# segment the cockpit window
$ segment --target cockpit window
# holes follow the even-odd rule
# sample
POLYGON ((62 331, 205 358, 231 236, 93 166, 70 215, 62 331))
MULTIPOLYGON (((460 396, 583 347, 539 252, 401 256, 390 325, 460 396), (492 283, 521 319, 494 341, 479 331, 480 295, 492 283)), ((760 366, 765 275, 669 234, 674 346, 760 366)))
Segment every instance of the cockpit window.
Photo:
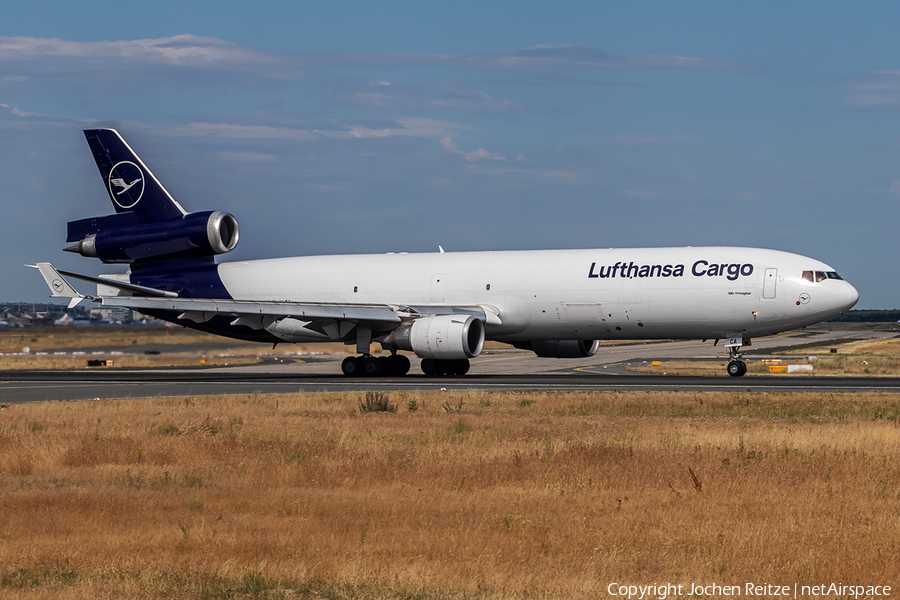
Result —
POLYGON ((801 280, 813 283, 821 282, 827 279, 844 280, 837 272, 832 271, 828 272, 816 271, 802 271, 801 280))

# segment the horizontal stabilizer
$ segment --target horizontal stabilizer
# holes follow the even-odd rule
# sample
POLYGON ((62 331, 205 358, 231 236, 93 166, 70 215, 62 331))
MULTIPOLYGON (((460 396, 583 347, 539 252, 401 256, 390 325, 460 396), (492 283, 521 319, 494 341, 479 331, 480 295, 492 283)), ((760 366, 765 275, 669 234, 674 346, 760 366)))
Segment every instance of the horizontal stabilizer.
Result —
POLYGON ((178 293, 114 280, 86 275, 78 274, 66 271, 58 271, 64 275, 85 281, 116 288, 131 292, 139 296, 144 296, 174 298, 178 297, 178 293))
POLYGON ((27 265, 25 266, 38 269, 51 291, 51 297, 55 297, 70 298, 69 308, 72 308, 87 297, 77 292, 71 284, 50 263, 42 262, 35 265, 27 265))

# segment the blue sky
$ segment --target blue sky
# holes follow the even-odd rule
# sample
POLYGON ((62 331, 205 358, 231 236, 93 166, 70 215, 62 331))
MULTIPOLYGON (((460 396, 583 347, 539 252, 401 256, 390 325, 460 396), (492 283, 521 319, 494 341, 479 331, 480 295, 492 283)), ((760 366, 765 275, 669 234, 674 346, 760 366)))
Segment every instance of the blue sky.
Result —
POLYGON ((872 2, 861 5, 831 3, 607 2, 258 2, 235 9, 219 2, 89 2, 7 3, 0 23, 0 202, 7 218, 0 220, 2 300, 42 301, 48 294, 38 274, 20 265, 47 260, 62 268, 97 274, 117 270, 65 252, 65 221, 113 212, 80 129, 114 125, 187 210, 229 210, 241 223, 241 243, 227 260, 310 254, 453 250, 729 245, 765 247, 800 253, 828 262, 860 289, 860 308, 898 308, 893 276, 883 274, 896 251, 900 172, 900 4, 872 2))

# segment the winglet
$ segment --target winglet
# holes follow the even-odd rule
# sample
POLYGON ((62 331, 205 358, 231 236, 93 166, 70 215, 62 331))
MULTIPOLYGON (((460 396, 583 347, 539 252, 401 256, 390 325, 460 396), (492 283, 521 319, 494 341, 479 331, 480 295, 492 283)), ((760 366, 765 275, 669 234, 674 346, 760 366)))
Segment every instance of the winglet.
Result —
POLYGON ((78 293, 70 283, 49 263, 42 262, 35 265, 25 265, 29 267, 38 269, 51 291, 51 297, 57 297, 70 298, 69 308, 72 308, 88 297, 78 293))

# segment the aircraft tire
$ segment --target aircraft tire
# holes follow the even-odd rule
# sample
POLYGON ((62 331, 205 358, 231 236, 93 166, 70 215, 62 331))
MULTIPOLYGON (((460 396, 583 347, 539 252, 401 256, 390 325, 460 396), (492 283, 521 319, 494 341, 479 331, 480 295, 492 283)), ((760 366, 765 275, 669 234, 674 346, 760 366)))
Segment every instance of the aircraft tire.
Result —
POLYGON ((363 372, 366 376, 375 377, 382 375, 384 372, 384 363, 378 358, 369 356, 363 359, 363 372))
POLYGON ((747 371, 746 363, 737 360, 733 360, 728 363, 727 367, 727 371, 730 376, 735 377, 739 377, 745 375, 747 371))
POLYGON ((347 357, 342 361, 341 368, 342 372, 345 376, 352 377, 360 376, 362 373, 362 362, 359 357, 347 357))
POLYGON ((379 376, 390 376, 394 374, 394 364, 391 359, 393 357, 387 356, 384 356, 377 358, 379 365, 379 376))
POLYGON ((420 364, 420 368, 426 376, 434 376, 439 375, 437 368, 438 368, 437 361, 433 359, 423 359, 420 364))
POLYGON ((411 367, 410 361, 406 356, 398 354, 390 357, 388 360, 391 367, 390 372, 393 375, 401 376, 407 374, 411 367))

